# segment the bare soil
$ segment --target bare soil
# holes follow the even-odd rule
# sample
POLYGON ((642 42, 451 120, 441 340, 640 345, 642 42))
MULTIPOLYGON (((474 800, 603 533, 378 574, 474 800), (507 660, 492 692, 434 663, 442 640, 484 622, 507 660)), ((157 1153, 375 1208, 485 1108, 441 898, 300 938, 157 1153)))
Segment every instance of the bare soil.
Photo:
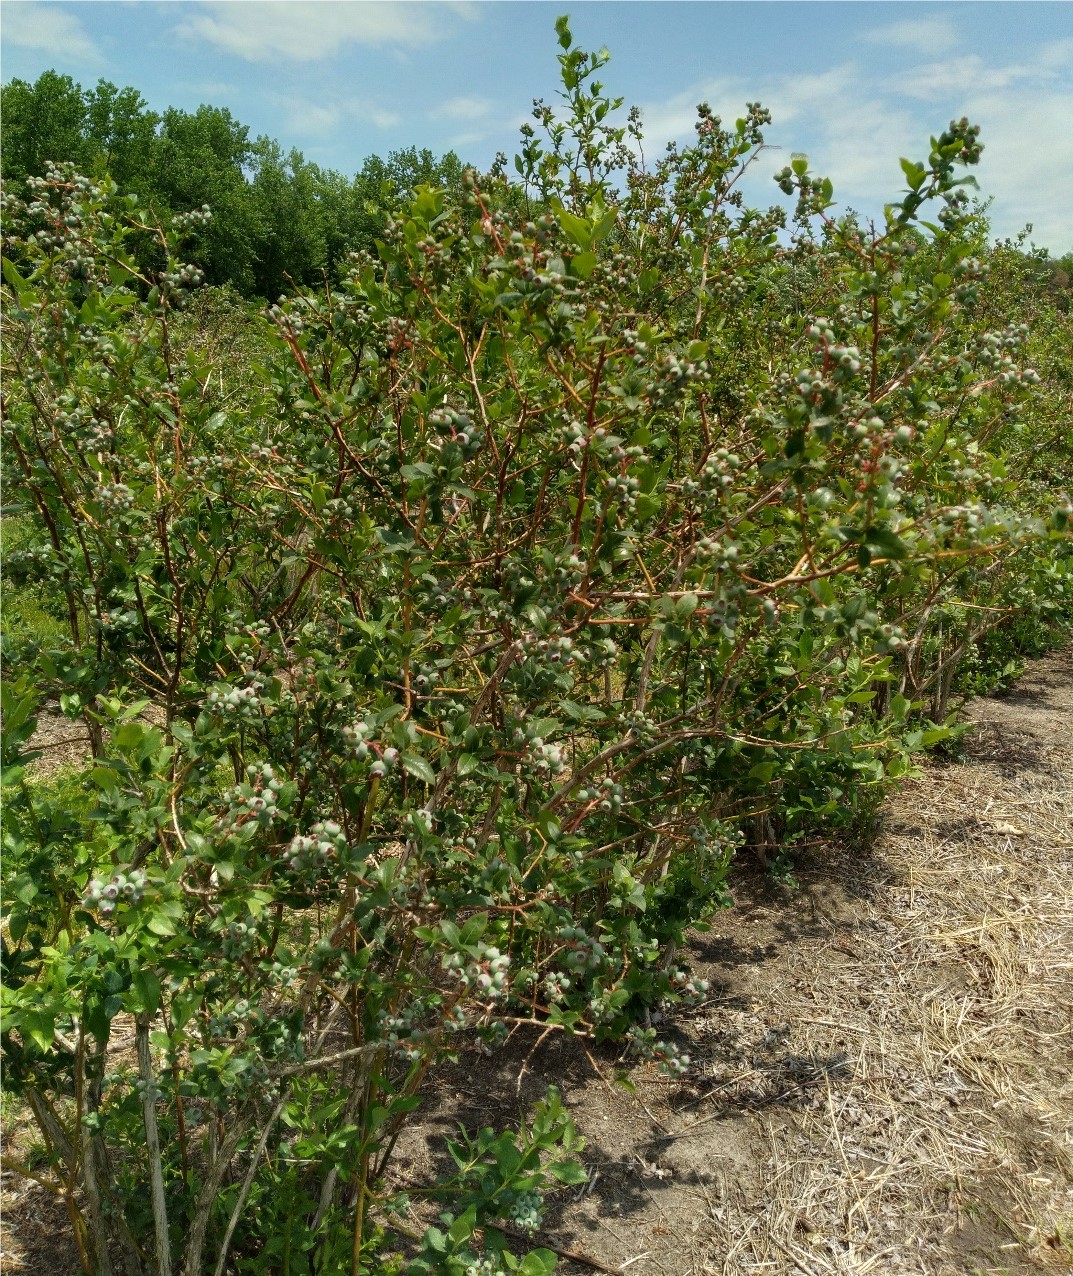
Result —
MULTIPOLYGON (((561 1088, 587 1141, 588 1183, 551 1202, 538 1242, 587 1259, 561 1263, 566 1276, 597 1270, 652 1276, 910 1274, 917 1276, 1012 1276, 1073 1270, 1073 677, 1073 652, 1036 662, 1010 693, 968 706, 972 729, 956 762, 932 761, 885 803, 880 833, 868 847, 828 846, 815 850, 796 868, 793 888, 743 864, 733 879, 734 904, 692 941, 689 961, 711 984, 710 1000, 658 1025, 693 1058, 688 1078, 669 1082, 647 1064, 628 1069, 632 1093, 614 1081, 622 1065, 614 1050, 520 1031, 493 1059, 472 1055, 435 1075, 422 1121, 406 1132, 394 1163, 399 1183, 424 1182, 443 1165, 443 1138, 458 1129, 508 1125, 552 1082, 561 1088)), ((77 1273, 62 1207, 39 1188, 4 1170, 0 1270, 58 1276, 77 1273)))

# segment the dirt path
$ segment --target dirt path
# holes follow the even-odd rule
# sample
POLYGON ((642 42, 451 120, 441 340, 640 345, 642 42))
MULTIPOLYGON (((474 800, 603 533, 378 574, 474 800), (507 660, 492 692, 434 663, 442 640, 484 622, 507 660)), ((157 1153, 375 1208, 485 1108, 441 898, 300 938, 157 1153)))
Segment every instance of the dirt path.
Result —
MULTIPOLYGON (((1034 664, 1013 692, 969 707, 975 727, 957 764, 933 764, 885 805, 883 833, 867 855, 837 847, 801 866, 796 899, 758 873, 736 879, 734 905, 693 948, 694 965, 712 982, 712 1002, 677 1019, 674 1034, 695 1061, 690 1084, 663 1082, 648 1068, 633 1069, 634 1096, 599 1079, 592 1065, 613 1077, 614 1055, 586 1056, 569 1042, 548 1043, 530 1060, 521 1093, 534 1098, 548 1081, 561 1084, 588 1141, 589 1187, 548 1217, 544 1237, 633 1276, 911 1273, 929 1276, 1057 1271, 1073 1269, 1073 664, 1069 653, 1034 664)), ((473 1127, 517 1107, 517 1076, 528 1051, 521 1046, 509 1071, 460 1068, 440 1085, 438 1117, 412 1152, 421 1163, 455 1119, 473 1127)))

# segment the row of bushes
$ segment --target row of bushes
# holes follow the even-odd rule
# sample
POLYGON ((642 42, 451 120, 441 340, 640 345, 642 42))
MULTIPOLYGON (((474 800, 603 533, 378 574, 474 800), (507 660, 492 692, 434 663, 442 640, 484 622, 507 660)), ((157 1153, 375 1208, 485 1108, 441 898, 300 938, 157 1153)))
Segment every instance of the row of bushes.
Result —
POLYGON ((542 1190, 577 1176, 574 1132, 554 1093, 519 1134, 482 1134, 451 1147, 458 1174, 417 1193, 443 1207, 442 1224, 416 1235, 387 1163, 431 1067, 478 1035, 493 1046, 511 1029, 617 1039, 678 1075, 690 1062, 646 1026, 645 1008, 704 997, 676 947, 724 901, 730 861, 748 843, 770 858, 866 812, 915 751, 956 731, 947 716, 956 671, 1012 618, 1070 615, 1068 318, 1038 297, 1017 247, 991 250, 960 173, 980 156, 976 130, 962 120, 939 135, 878 230, 833 213, 832 188, 797 157, 777 180, 798 198, 796 217, 744 205, 739 180, 762 146, 767 113, 755 105, 730 128, 701 107, 694 144, 643 168, 595 80, 605 58, 577 49, 559 22, 565 115, 524 136, 518 182, 467 172, 459 196, 423 187, 340 283, 271 307, 262 332, 187 322, 198 273, 182 264, 181 238, 203 215, 154 232, 169 265, 157 278, 140 271, 128 244, 148 228, 116 188, 58 167, 5 207, 4 427, 13 501, 37 532, 14 566, 53 598, 69 637, 25 645, 5 692, 5 1082, 30 1102, 88 1271, 550 1271, 548 1250, 515 1258, 497 1221, 535 1230, 542 1190), (87 724, 94 756, 60 799, 31 778, 33 718, 44 695, 87 724), (118 1068, 107 1057, 117 1018, 134 1028, 136 1061, 118 1068))

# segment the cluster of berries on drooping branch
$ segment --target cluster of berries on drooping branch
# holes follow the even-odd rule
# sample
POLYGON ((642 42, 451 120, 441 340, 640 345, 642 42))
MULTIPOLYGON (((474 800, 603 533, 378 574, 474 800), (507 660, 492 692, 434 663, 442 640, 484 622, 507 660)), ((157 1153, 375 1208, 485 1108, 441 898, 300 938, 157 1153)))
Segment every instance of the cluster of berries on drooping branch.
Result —
POLYGON ((106 880, 95 878, 89 883, 82 897, 82 903, 86 908, 97 911, 102 918, 109 918, 114 914, 118 904, 123 903, 134 905, 141 901, 147 886, 148 878, 142 870, 133 869, 126 872, 118 871, 106 880))

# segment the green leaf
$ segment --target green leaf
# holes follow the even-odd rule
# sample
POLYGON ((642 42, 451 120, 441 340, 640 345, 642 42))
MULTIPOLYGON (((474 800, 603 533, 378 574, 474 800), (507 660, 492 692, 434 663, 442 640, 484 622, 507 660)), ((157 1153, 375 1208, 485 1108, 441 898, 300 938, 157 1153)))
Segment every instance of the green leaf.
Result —
POLYGON ((176 928, 165 914, 157 912, 152 914, 146 923, 149 930, 156 935, 163 937, 169 937, 176 934, 176 928))
POLYGON ((479 758, 473 754, 469 753, 463 753, 458 760, 456 770, 458 777, 464 777, 472 773, 479 765, 479 758))
POLYGON ((598 259, 595 253, 590 251, 584 251, 576 254, 572 257, 570 265, 573 274, 584 279, 590 278, 594 272, 598 259))
POLYGON ((51 1047, 55 1034, 55 1017, 47 1012, 38 1010, 28 1010, 23 1012, 20 1018, 20 1026, 24 1034, 30 1037, 33 1041, 42 1051, 46 1051, 51 1047))
POLYGON ((468 1209, 460 1216, 454 1220, 449 1229, 449 1238, 456 1246, 469 1239, 477 1225, 475 1205, 470 1205, 468 1209))
POLYGON ((150 1015, 155 1015, 160 1006, 161 988, 160 981, 152 971, 144 968, 135 971, 132 977, 132 986, 137 993, 143 1010, 150 1015))
POLYGON ((592 228, 589 222, 565 209, 559 209, 557 215, 564 231, 569 239, 584 251, 590 249, 592 245, 592 228))
POLYGON ((556 1263, 556 1256, 549 1250, 542 1247, 530 1251, 526 1254, 518 1269, 522 1276, 548 1276, 555 1271, 556 1263))
POLYGON ((424 1247, 433 1253, 440 1254, 447 1254, 447 1238, 442 1231, 434 1227, 426 1229, 423 1238, 424 1247))
POLYGON ((417 754, 405 752, 401 755, 402 766, 407 772, 429 785, 434 785, 436 781, 436 776, 433 769, 426 759, 417 754))
POLYGON ((890 528, 879 526, 866 528, 863 539, 865 544, 879 556, 890 559, 902 559, 908 556, 909 549, 890 528))
POLYGON ((905 158, 901 158, 900 165, 912 192, 918 190, 925 180, 927 175, 926 170, 923 166, 905 158))
POLYGON ((592 235, 592 244, 601 243, 610 233, 616 224, 618 214, 616 209, 610 209, 597 218, 593 226, 592 235))

